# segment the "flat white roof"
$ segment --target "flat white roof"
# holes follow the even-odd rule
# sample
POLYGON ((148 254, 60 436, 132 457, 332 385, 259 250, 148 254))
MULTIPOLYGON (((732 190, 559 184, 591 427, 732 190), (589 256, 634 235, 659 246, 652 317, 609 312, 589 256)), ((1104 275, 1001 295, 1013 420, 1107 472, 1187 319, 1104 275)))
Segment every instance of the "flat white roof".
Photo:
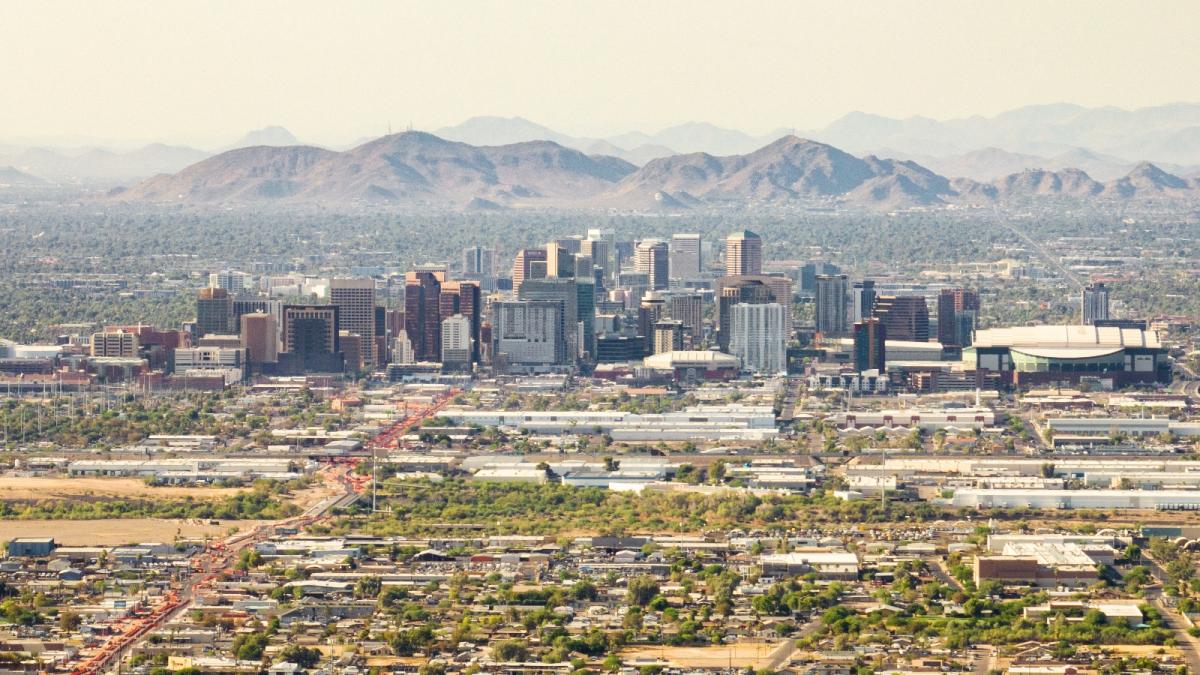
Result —
POLYGON ((1157 332, 1130 328, 1102 327, 1087 325, 1047 325, 1043 326, 1026 326, 995 328, 976 331, 973 346, 978 348, 1001 347, 1014 347, 1056 349, 1097 349, 1106 347, 1112 349, 1135 347, 1140 348, 1161 348, 1157 332))

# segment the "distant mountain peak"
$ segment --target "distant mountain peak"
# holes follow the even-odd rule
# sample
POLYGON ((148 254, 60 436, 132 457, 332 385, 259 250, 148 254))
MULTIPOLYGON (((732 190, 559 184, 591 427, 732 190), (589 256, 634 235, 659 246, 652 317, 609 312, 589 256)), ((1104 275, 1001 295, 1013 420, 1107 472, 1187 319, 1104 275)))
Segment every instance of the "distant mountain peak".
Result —
POLYGON ((300 140, 283 126, 272 125, 248 132, 230 147, 236 148, 256 146, 266 146, 277 147, 301 145, 300 140))

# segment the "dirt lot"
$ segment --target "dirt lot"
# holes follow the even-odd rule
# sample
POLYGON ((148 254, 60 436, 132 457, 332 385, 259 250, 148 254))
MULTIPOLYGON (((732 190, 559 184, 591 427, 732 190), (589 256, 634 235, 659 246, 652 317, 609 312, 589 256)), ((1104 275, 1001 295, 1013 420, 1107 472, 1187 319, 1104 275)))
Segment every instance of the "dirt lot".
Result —
POLYGON ((628 664, 659 662, 665 661, 678 668, 762 668, 767 666, 771 656, 779 644, 762 642, 742 642, 737 644, 707 647, 647 647, 624 650, 621 654, 622 660, 628 664))
POLYGON ((96 545, 114 545, 134 543, 155 542, 169 543, 178 538, 202 538, 206 536, 223 536, 234 530, 252 528, 263 521, 223 521, 218 525, 210 525, 207 521, 191 520, 145 519, 56 520, 0 520, 0 541, 5 541, 18 537, 53 537, 61 545, 79 546, 96 545))
POLYGON ((189 497, 197 499, 217 499, 239 493, 246 488, 181 487, 150 487, 142 480, 134 478, 81 478, 59 477, 32 477, 1 475, 0 480, 0 500, 73 499, 103 497, 178 499, 189 497))

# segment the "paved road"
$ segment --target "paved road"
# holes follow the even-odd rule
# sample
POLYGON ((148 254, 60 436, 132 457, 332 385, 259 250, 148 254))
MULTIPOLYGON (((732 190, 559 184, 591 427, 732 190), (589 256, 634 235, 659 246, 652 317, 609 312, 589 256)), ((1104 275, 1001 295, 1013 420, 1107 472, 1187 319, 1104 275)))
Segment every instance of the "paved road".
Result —
POLYGON ((315 503, 299 515, 258 526, 252 530, 232 535, 223 542, 223 552, 218 556, 204 562, 202 568, 192 573, 174 589, 179 595, 179 604, 175 609, 165 615, 138 638, 113 653, 101 669, 103 673, 118 669, 125 656, 135 647, 140 644, 159 627, 167 624, 191 608, 196 598, 195 593, 196 589, 219 573, 232 568, 243 550, 270 537, 278 527, 296 526, 324 518, 333 508, 346 505, 358 498, 347 478, 349 468, 335 468, 322 473, 327 485, 334 488, 334 492, 315 503))
POLYGON ((1144 552, 1143 559, 1152 576, 1159 582, 1159 587, 1147 589, 1147 597, 1161 613, 1169 628, 1174 632, 1176 641, 1187 662, 1189 673, 1200 673, 1200 640, 1190 635, 1187 630, 1188 625, 1181 614, 1173 605, 1166 602, 1162 590, 1163 586, 1167 583, 1167 575, 1159 563, 1144 552))
POLYGON ((933 563, 929 568, 934 577, 938 579, 941 583, 945 584, 958 591, 963 591, 962 584, 950 574, 945 566, 945 562, 940 558, 934 558, 933 563))

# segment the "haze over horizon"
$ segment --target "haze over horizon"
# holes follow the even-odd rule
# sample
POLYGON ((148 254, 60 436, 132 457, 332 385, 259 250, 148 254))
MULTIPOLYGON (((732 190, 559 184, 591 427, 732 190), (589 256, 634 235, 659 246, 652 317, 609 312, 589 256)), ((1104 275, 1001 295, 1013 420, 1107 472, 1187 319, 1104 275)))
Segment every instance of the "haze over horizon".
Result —
POLYGON ((125 2, 85 5, 65 3, 14 4, 0 31, 0 80, 22 97, 0 110, 0 141, 127 145, 156 141, 212 148, 224 146, 251 129, 281 124, 305 142, 338 145, 408 127, 432 131, 478 115, 518 116, 576 136, 602 137, 630 131, 652 131, 695 120, 760 135, 780 128, 817 129, 854 110, 894 117, 925 116, 940 120, 998 113, 1026 105, 1065 102, 1091 107, 1138 108, 1197 98, 1175 66, 1200 59, 1200 43, 1190 36, 1200 12, 1195 2, 1165 2, 1139 8, 1113 2, 1078 4, 947 2, 912 4, 765 4, 738 10, 716 2, 666 2, 645 6, 593 2, 456 5, 361 3, 333 8, 314 2, 211 3, 202 6, 125 2))

